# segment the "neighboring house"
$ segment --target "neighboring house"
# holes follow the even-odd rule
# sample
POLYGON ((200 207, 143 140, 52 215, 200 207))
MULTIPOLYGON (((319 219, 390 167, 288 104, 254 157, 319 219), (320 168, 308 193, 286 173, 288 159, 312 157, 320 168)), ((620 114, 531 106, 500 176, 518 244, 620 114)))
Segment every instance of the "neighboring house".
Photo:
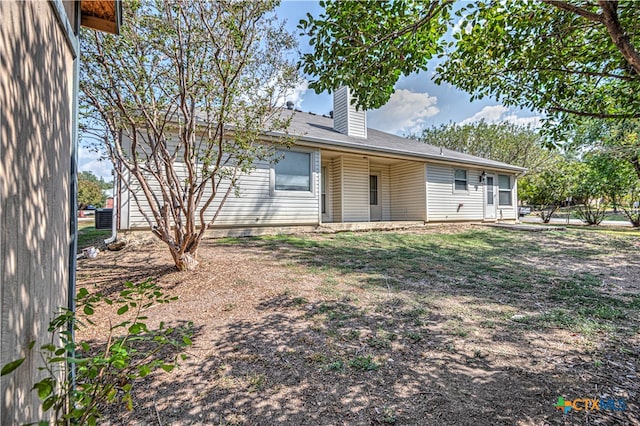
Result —
POLYGON ((0 378, 0 425, 15 425, 41 421, 40 402, 32 387, 44 374, 37 369, 43 364, 37 351, 26 351, 33 340, 36 348, 50 341, 49 322, 73 297, 75 254, 75 172, 77 71, 79 50, 78 35, 80 25, 113 32, 118 32, 120 3, 112 1, 0 1, 0 283, 1 293, 0 316, 0 366, 24 356, 25 362, 12 373, 0 378))
MULTIPOLYGON (((229 197, 212 228, 242 228, 294 226, 317 226, 329 223, 401 221, 435 222, 517 220, 517 177, 526 169, 437 147, 413 140, 366 128, 366 113, 351 106, 348 89, 342 88, 335 92, 333 118, 291 110, 284 113, 294 115, 287 133, 296 137, 292 148, 278 150, 279 161, 258 163, 255 170, 240 179, 240 197, 229 197)), ((120 229, 135 229, 149 226, 133 201, 132 195, 125 190, 120 203, 120 229)), ((277 134, 265 134, 265 139, 277 134)), ((207 214, 213 215, 213 207, 207 214)))

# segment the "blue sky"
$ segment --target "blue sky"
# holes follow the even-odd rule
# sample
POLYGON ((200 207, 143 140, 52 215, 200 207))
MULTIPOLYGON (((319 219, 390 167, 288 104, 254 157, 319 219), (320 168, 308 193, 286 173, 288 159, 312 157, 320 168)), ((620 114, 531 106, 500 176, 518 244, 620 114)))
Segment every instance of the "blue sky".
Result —
MULTIPOLYGON (((426 71, 401 78, 396 85, 396 91, 387 104, 380 109, 368 112, 368 126, 380 130, 401 135, 417 133, 423 128, 453 122, 463 124, 483 119, 489 122, 509 121, 520 124, 535 124, 540 120, 537 115, 529 111, 505 107, 493 99, 485 99, 471 102, 468 94, 448 85, 437 86, 430 78, 436 65, 426 71)), ((307 13, 317 16, 323 12, 317 1, 285 0, 276 11, 279 18, 286 20, 289 31, 297 35, 300 31, 296 28, 300 19, 305 18, 307 13)), ((332 107, 332 96, 327 93, 318 94, 308 89, 306 80, 292 93, 288 100, 294 101, 298 109, 321 114, 328 114, 332 107)), ((108 161, 100 161, 97 153, 81 148, 79 152, 79 171, 86 170, 111 181, 111 167, 108 161)), ((306 39, 301 38, 299 48, 303 53, 311 50, 306 39)))

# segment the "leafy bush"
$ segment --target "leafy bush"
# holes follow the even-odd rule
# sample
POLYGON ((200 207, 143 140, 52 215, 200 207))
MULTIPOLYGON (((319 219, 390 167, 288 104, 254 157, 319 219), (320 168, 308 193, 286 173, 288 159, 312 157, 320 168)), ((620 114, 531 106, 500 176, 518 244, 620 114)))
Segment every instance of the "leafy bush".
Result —
MULTIPOLYGON (((90 294, 84 287, 78 291, 76 313, 66 309, 50 322, 51 341, 41 347, 39 352, 45 366, 39 368, 46 372, 46 377, 32 386, 42 401, 42 412, 52 411, 56 424, 95 424, 109 404, 125 404, 128 409, 133 408, 132 387, 135 380, 142 378, 159 369, 170 372, 187 356, 181 351, 191 343, 191 323, 179 328, 168 327, 163 323, 151 330, 146 323, 147 317, 142 315, 145 310, 154 305, 166 303, 176 299, 164 293, 149 279, 139 284, 126 282, 123 289, 114 300, 100 294, 90 294), (110 323, 104 342, 93 345, 88 341, 75 342, 74 333, 79 329, 95 325, 91 318, 97 307, 113 307, 122 321, 114 325, 110 323)), ((23 358, 3 366, 2 374, 8 374, 22 363, 23 358)), ((48 425, 50 421, 44 421, 39 424, 48 425)))

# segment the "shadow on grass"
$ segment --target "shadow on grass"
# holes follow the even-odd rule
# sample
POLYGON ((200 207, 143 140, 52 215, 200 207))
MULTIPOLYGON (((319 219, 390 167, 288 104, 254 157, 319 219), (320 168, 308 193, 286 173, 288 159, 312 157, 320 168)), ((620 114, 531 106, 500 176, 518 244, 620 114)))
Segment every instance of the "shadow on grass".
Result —
POLYGON ((630 329, 640 307, 633 297, 608 294, 600 274, 606 274, 603 251, 631 248, 633 243, 617 240, 612 243, 588 236, 562 233, 534 237, 498 230, 474 230, 453 234, 422 234, 374 233, 305 237, 286 236, 219 241, 215 244, 240 246, 240 250, 259 251, 302 277, 313 275, 327 291, 324 299, 313 300, 297 295, 295 290, 262 297, 247 317, 232 318, 213 333, 195 339, 194 355, 185 367, 169 376, 157 376, 137 386, 134 411, 115 413, 108 420, 114 423, 289 425, 382 424, 422 425, 439 424, 473 425, 604 424, 639 424, 637 336, 627 341, 619 332, 638 333, 630 329), (571 412, 564 416, 553 406, 558 398, 627 397, 627 411, 571 412), (553 328, 576 329, 590 333, 599 346, 589 351, 572 341, 573 335, 553 328), (562 270, 562 262, 589 262, 591 269, 562 270), (464 314, 437 303, 440 298, 456 299, 456 307, 470 310, 464 314), (481 335, 474 332, 476 325, 484 330, 481 335), (476 316, 472 327, 466 319, 476 316), (527 313, 514 319, 513 313, 527 313))
MULTIPOLYGON (((189 368, 138 389, 134 412, 118 415, 122 424, 154 419, 163 424, 246 424, 277 425, 393 424, 412 425, 447 424, 473 425, 524 424, 629 424, 639 421, 636 401, 630 401, 626 412, 574 412, 564 416, 554 407, 557 397, 594 397, 587 390, 597 384, 601 392, 612 392, 621 384, 598 376, 590 363, 571 350, 564 351, 558 365, 544 369, 531 366, 548 361, 542 353, 531 351, 529 365, 518 365, 517 360, 498 363, 492 355, 470 350, 452 333, 438 331, 434 326, 444 320, 399 299, 387 300, 372 312, 344 299, 311 304, 305 300, 284 294, 263 301, 257 308, 263 315, 260 321, 240 320, 225 326, 219 339, 197 344, 212 348, 213 355, 203 359, 191 359, 189 368)), ((498 330, 494 338, 531 350, 531 344, 524 338, 498 330)))
POLYGON ((303 266, 313 273, 327 275, 329 280, 335 280, 334 276, 354 277, 359 286, 396 290, 409 290, 418 295, 465 296, 511 306, 525 312, 537 311, 543 320, 528 321, 539 326, 556 326, 573 328, 577 331, 595 331, 627 326, 619 320, 636 318, 640 310, 640 299, 637 295, 638 284, 634 277, 621 285, 628 286, 628 291, 610 295, 603 280, 616 274, 615 267, 602 261, 603 255, 634 249, 634 243, 623 239, 608 239, 588 233, 572 234, 561 232, 534 235, 500 230, 474 229, 453 234, 383 233, 339 234, 324 238, 312 238, 296 236, 282 236, 254 238, 247 243, 268 251, 277 259, 303 266), (570 319, 555 322, 559 313, 570 319), (589 269, 579 268, 589 264, 589 269))
POLYGON ((77 287, 86 287, 92 293, 99 289, 100 293, 107 297, 113 296, 124 289, 123 284, 125 280, 137 283, 150 279, 155 282, 163 282, 163 289, 169 291, 176 287, 177 281, 167 286, 166 281, 160 279, 179 273, 173 264, 169 255, 163 252, 167 257, 158 257, 157 252, 140 248, 137 256, 105 256, 100 253, 96 259, 78 259, 77 281, 86 283, 77 287))

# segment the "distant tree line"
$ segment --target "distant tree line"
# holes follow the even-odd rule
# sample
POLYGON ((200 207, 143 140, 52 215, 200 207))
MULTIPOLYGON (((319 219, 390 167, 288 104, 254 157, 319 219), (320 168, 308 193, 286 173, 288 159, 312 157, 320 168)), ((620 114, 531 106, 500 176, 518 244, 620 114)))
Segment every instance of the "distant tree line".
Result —
POLYGON ((489 124, 483 121, 471 124, 461 125, 453 123, 425 129, 413 138, 435 145, 527 168, 526 174, 518 180, 518 195, 521 203, 535 206, 545 224, 559 208, 570 204, 574 205, 578 216, 587 223, 597 225, 603 220, 608 209, 619 211, 636 227, 640 227, 640 215, 638 207, 640 200, 640 123, 628 120, 624 122, 592 120, 572 130, 563 144, 563 150, 548 147, 546 140, 536 128, 508 123, 489 124))
POLYGON ((102 177, 99 178, 89 171, 83 171, 78 173, 78 209, 84 209, 88 206, 94 206, 98 208, 104 207, 107 197, 103 191, 113 188, 113 183, 104 181, 102 177))

